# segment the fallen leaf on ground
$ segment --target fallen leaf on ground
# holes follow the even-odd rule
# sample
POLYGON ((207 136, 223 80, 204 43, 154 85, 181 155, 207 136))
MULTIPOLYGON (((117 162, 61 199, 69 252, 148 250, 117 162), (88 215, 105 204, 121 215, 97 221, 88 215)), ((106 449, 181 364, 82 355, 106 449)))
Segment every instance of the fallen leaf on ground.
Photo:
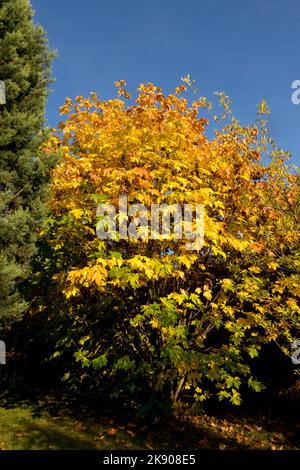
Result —
POLYGON ((110 436, 114 436, 118 431, 119 430, 115 428, 111 428, 107 430, 107 434, 110 436))
POLYGON ((145 442, 145 447, 150 450, 153 450, 153 445, 148 442, 145 442))

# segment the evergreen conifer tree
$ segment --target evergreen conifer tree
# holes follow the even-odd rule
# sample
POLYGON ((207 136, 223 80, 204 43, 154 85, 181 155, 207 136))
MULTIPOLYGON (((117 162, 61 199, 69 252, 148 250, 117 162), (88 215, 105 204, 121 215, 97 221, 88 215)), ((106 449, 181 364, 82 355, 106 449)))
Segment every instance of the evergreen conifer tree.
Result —
POLYGON ((26 307, 22 294, 22 284, 30 274, 30 263, 35 250, 36 237, 45 209, 44 203, 47 192, 47 183, 49 175, 50 159, 46 161, 40 155, 38 150, 45 136, 44 121, 45 107, 50 79, 50 68, 53 54, 49 49, 44 30, 33 23, 33 11, 29 0, 0 0, 0 79, 5 83, 6 93, 6 104, 0 106, 0 325, 2 326, 21 317, 26 307))

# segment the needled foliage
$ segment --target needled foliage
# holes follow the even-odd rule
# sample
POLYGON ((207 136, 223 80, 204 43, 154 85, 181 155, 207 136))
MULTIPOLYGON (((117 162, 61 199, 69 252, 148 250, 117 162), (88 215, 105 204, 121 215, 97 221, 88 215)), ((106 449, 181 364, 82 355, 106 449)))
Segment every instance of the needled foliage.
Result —
MULTIPOLYGON (((264 387, 253 375, 252 364, 264 345, 274 342, 286 353, 299 328, 299 177, 286 164, 287 155, 278 149, 267 133, 266 104, 262 103, 256 124, 243 126, 232 116, 226 96, 219 94, 225 112, 211 139, 206 138, 207 115, 211 105, 203 98, 189 104, 184 94, 192 85, 188 76, 172 95, 166 95, 152 83, 140 85, 136 102, 125 102, 130 98, 123 81, 117 82, 119 97, 103 102, 94 93, 87 99, 78 96, 73 103, 69 98, 60 110, 65 119, 60 125, 61 134, 52 136, 43 153, 62 153, 61 164, 53 171, 51 215, 40 235, 40 249, 32 285, 35 296, 31 316, 42 319, 44 329, 50 333, 46 339, 54 360, 71 388, 82 383, 105 394, 127 400, 136 399, 144 403, 154 396, 173 404, 180 400, 197 405, 213 395, 239 405, 246 386, 258 392, 264 387), (121 239, 117 234, 106 241, 96 238, 96 205, 105 202, 117 206, 120 195, 127 195, 128 205, 141 203, 150 208, 152 204, 203 204, 205 208, 205 244, 197 250, 189 250, 185 239, 177 239, 172 234, 165 238, 149 239, 121 239)), ((134 223, 134 213, 127 220, 134 223)))
POLYGON ((0 325, 4 326, 20 318, 27 306, 19 287, 30 274, 30 262, 35 250, 35 244, 40 223, 45 211, 44 204, 49 176, 49 167, 53 166, 50 157, 46 159, 38 150, 45 137, 43 130, 45 106, 49 81, 50 65, 53 55, 49 50, 43 29, 32 22, 33 13, 29 0, 0 0, 0 80, 4 81, 6 88, 6 105, 0 105, 0 325))

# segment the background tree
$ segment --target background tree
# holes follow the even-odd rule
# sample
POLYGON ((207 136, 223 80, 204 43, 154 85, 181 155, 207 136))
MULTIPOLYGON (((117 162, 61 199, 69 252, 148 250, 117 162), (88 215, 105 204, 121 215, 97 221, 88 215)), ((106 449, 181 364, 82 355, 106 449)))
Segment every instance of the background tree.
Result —
POLYGON ((49 165, 51 166, 51 158, 46 159, 37 153, 44 136, 44 114, 50 74, 50 65, 53 55, 49 50, 44 30, 33 23, 33 12, 29 0, 0 0, 0 79, 4 81, 6 86, 6 106, 0 106, 0 321, 2 325, 20 317, 27 305, 20 292, 20 285, 29 275, 31 258, 35 251, 37 229, 44 213, 44 204, 49 165))

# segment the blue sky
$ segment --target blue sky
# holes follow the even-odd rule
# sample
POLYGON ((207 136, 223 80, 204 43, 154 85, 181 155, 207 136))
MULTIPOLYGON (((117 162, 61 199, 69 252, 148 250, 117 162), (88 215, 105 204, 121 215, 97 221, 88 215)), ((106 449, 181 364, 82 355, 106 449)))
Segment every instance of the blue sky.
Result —
POLYGON ((134 91, 140 82, 153 82, 169 92, 178 84, 181 77, 189 73, 191 77, 196 80, 201 94, 212 100, 214 91, 225 91, 231 98, 236 117, 245 123, 254 121, 256 106, 262 98, 267 99, 272 109, 271 122, 272 132, 282 147, 292 152, 294 163, 300 164, 300 105, 293 105, 291 101, 291 83, 300 78, 300 0, 184 0, 131 0, 126 2, 119 0, 32 0, 36 14, 35 19, 46 29, 51 47, 58 50, 59 56, 52 69, 56 81, 52 86, 53 91, 49 98, 47 112, 48 123, 55 128, 59 120, 58 109, 67 96, 86 95, 95 90, 103 99, 115 96, 114 80, 122 79, 127 81, 129 91, 134 91))

